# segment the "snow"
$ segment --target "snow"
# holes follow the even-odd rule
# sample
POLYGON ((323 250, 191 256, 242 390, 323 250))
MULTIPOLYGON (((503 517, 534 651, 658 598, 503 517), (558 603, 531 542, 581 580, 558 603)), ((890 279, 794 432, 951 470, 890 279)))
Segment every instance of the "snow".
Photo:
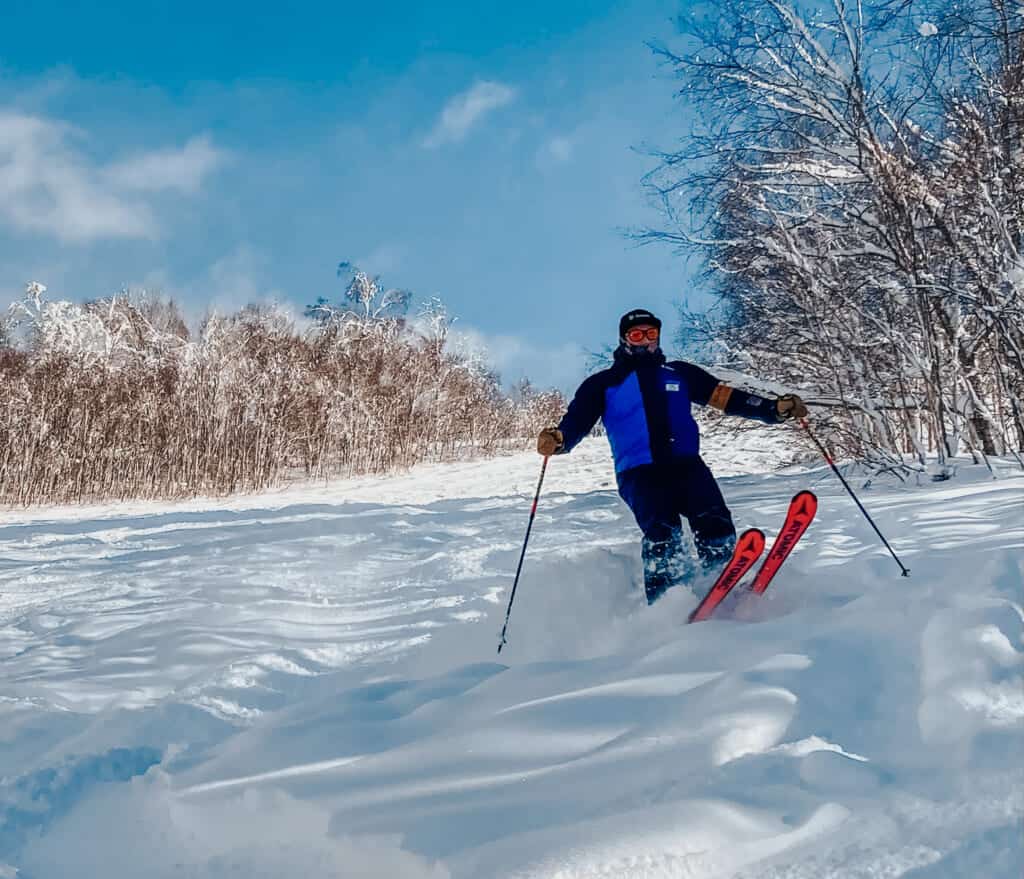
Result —
POLYGON ((231 499, 0 512, 0 777, 0 876, 49 877, 559 877, 791 879, 869 877, 1018 879, 1023 865, 1020 825, 1024 809, 1024 552, 1024 475, 999 461, 999 478, 965 463, 952 481, 914 485, 873 483, 862 498, 913 573, 905 580, 828 469, 768 470, 787 440, 785 428, 741 435, 742 448, 707 450, 741 528, 757 524, 773 538, 792 494, 807 486, 820 496, 819 515, 763 600, 732 601, 712 622, 683 626, 696 597, 677 589, 650 610, 641 597, 638 531, 616 493, 605 440, 593 439, 550 465, 503 653, 495 652, 540 464, 535 454, 419 468, 406 475, 301 487, 231 499))

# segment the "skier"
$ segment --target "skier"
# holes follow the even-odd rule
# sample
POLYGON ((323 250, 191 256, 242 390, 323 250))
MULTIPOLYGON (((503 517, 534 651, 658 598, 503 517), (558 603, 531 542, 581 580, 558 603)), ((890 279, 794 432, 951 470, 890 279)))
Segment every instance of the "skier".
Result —
POLYGON ((537 451, 544 456, 569 453, 590 431, 601 417, 612 449, 619 494, 630 508, 643 533, 642 550, 645 589, 648 605, 657 600, 672 584, 691 582, 697 572, 688 548, 684 547, 680 516, 687 518, 699 559, 705 571, 721 566, 731 557, 736 538, 734 523, 717 483, 699 453, 699 430, 691 412, 691 404, 709 405, 725 413, 775 423, 807 416, 807 408, 799 397, 790 393, 773 400, 733 389, 698 366, 680 361, 667 362, 660 348, 661 321, 648 310, 634 309, 621 317, 613 365, 587 378, 580 386, 559 425, 543 429, 538 438, 537 451))

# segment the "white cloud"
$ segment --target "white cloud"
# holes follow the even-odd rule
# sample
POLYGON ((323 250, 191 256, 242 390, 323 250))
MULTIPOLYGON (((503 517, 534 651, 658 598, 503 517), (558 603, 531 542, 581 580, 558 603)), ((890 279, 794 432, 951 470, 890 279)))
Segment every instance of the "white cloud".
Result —
POLYGON ((938 34, 938 28, 933 22, 922 22, 918 29, 919 34, 924 37, 930 37, 938 34))
POLYGON ((478 354, 485 363, 497 371, 505 385, 510 385, 526 376, 536 388, 557 387, 570 394, 582 378, 585 367, 585 356, 575 344, 567 343, 550 346, 535 344, 524 337, 501 334, 494 336, 456 322, 451 341, 454 348, 462 352, 478 354))
POLYGON ((548 154, 557 161, 566 161, 571 157, 573 148, 572 142, 568 138, 562 137, 554 137, 547 145, 548 154))
POLYGON ((283 294, 264 280, 269 261, 266 255, 244 243, 215 262, 207 271, 204 277, 193 286, 197 288, 193 299, 204 300, 221 312, 230 313, 250 304, 268 304, 285 300, 283 294))
POLYGON ((537 167, 544 171, 564 164, 572 158, 575 148, 574 140, 567 136, 559 135, 550 138, 543 142, 537 150, 535 160, 537 167))
POLYGON ((43 118, 0 111, 0 218, 22 230, 52 234, 63 241, 84 241, 106 237, 145 238, 155 236, 155 220, 145 204, 122 198, 98 181, 95 171, 69 145, 72 128, 43 118))
POLYGON ((386 275, 397 270, 402 266, 407 254, 406 247, 398 243, 386 242, 376 246, 367 253, 351 260, 353 265, 370 274, 377 274, 386 275))
POLYGON ((515 89, 501 83, 490 81, 479 81, 466 91, 452 97, 445 106, 433 130, 424 142, 424 147, 433 148, 447 144, 461 142, 473 127, 489 113, 512 102, 517 94, 515 89))
POLYGON ((92 161, 75 148, 76 129, 59 121, 14 111, 0 111, 0 223, 6 223, 19 230, 53 236, 63 242, 87 242, 103 239, 141 239, 158 237, 159 227, 151 205, 139 193, 168 188, 194 194, 206 174, 218 164, 222 156, 205 138, 192 139, 182 150, 163 150, 141 155, 107 167, 92 161))
POLYGON ((196 325, 207 313, 231 314, 248 305, 276 306, 299 317, 307 303, 289 296, 269 279, 270 258, 264 252, 246 243, 241 243, 222 254, 219 258, 187 279, 175 277, 173 272, 167 268, 152 269, 140 276, 129 280, 125 286, 131 291, 148 293, 174 299, 181 308, 188 322, 196 325))
POLYGON ((129 287, 157 292, 177 300, 190 319, 198 319, 211 310, 224 314, 230 314, 250 304, 266 305, 287 303, 289 298, 268 279, 269 257, 264 252, 246 243, 236 246, 187 281, 175 280, 167 270, 153 270, 129 287))
POLYGON ((225 153, 212 145, 207 136, 193 137, 180 149, 164 149, 141 154, 115 164, 106 169, 105 176, 112 184, 125 189, 146 191, 173 190, 194 194, 199 190, 204 179, 225 162, 225 153))

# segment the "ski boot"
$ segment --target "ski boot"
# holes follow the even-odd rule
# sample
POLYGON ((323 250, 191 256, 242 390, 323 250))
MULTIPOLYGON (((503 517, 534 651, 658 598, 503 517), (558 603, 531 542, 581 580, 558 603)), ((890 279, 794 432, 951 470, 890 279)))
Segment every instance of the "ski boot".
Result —
POLYGON ((673 531, 668 540, 654 541, 644 538, 642 545, 642 554, 645 591, 648 605, 654 604, 669 588, 677 585, 693 583, 696 573, 696 566, 694 561, 691 542, 685 538, 682 531, 678 529, 673 531))
POLYGON ((704 540, 696 544, 696 551, 701 563, 702 571, 705 576, 716 576, 732 557, 736 544, 736 534, 731 534, 716 538, 704 540))

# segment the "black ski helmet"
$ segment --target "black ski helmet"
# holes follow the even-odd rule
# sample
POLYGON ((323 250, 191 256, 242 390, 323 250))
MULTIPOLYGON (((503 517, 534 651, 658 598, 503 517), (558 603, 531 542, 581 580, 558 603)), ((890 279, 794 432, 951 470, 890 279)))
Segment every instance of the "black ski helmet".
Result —
POLYGON ((660 330, 662 325, 661 321, 654 314, 647 310, 643 309, 634 309, 621 316, 619 324, 619 337, 620 341, 625 341, 625 335, 628 330, 635 326, 645 324, 653 326, 660 330))

